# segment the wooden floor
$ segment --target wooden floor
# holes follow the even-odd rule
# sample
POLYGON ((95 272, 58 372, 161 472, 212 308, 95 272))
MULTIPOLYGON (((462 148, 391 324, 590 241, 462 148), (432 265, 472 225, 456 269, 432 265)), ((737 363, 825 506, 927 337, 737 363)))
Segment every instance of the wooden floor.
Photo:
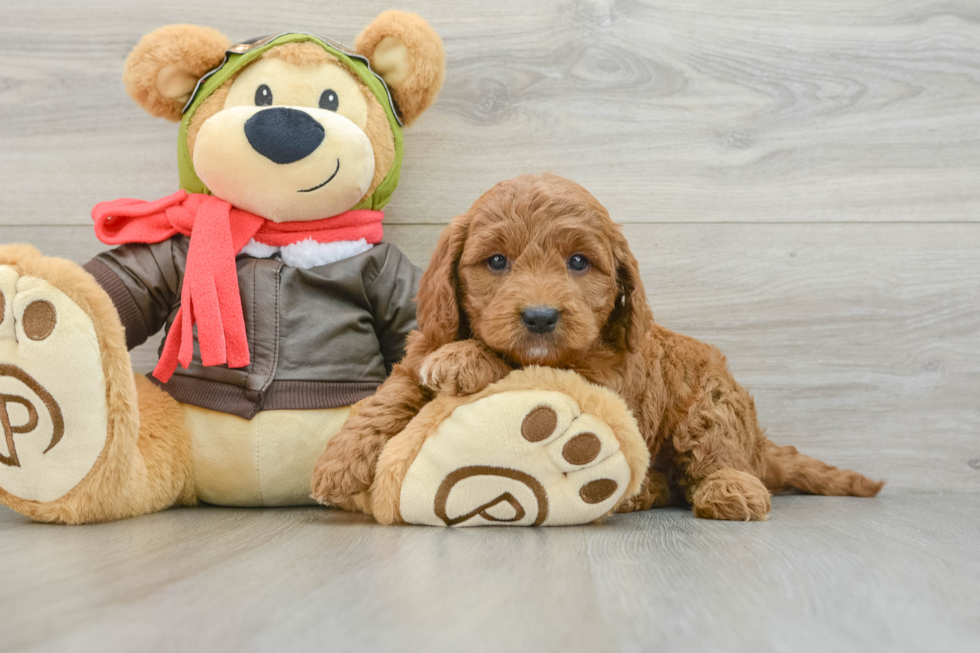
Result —
POLYGON ((874 500, 789 496, 775 498, 772 518, 766 523, 724 523, 699 520, 680 508, 617 516, 600 525, 561 528, 450 530, 426 527, 381 527, 360 516, 324 509, 254 510, 203 508, 178 510, 108 525, 73 527, 40 525, 0 508, 0 595, 3 629, 0 650, 99 651, 562 651, 821 652, 977 651, 980 647, 980 502, 978 495, 886 495, 874 500))
MULTIPOLYGON (((0 650, 268 650, 909 651, 980 650, 980 27, 980 4, 974 0, 424 0, 393 3, 389 0, 167 0, 6 0, 0 8, 0 242, 23 241, 82 263, 101 249, 88 218, 93 203, 118 197, 158 198, 176 190, 175 126, 145 116, 126 96, 120 78, 123 60, 143 32, 168 23, 196 21, 224 31, 233 41, 284 30, 310 31, 348 42, 379 12, 394 6, 423 14, 444 37, 448 63, 447 83, 436 105, 406 132, 402 182, 386 212, 386 237, 424 266, 441 227, 495 182, 518 173, 550 170, 585 184, 625 226, 659 323, 721 346, 738 380, 754 393, 761 421, 775 441, 888 481, 884 496, 873 501, 779 497, 770 523, 710 524, 673 510, 618 517, 601 526, 548 530, 448 532, 424 528, 379 528, 356 516, 321 510, 186 510, 97 527, 63 528, 34 525, 0 507, 0 650)), ((153 367, 155 341, 132 355, 138 370, 153 367)))

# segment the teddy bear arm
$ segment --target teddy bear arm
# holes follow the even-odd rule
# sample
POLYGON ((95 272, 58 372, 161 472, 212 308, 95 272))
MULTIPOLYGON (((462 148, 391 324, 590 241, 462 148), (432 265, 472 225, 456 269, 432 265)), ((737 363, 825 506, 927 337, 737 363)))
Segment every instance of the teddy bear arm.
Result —
POLYGON ((99 254, 83 266, 95 279, 111 299, 125 330, 127 348, 132 349, 141 344, 164 327, 171 312, 179 297, 181 270, 175 260, 179 254, 174 245, 174 238, 160 243, 150 244, 127 244, 99 254))
POLYGON ((387 373, 391 373, 394 365, 404 359, 408 334, 417 328, 415 298, 421 273, 399 249, 389 245, 387 256, 381 270, 376 277, 367 287, 367 293, 373 309, 375 328, 387 373))

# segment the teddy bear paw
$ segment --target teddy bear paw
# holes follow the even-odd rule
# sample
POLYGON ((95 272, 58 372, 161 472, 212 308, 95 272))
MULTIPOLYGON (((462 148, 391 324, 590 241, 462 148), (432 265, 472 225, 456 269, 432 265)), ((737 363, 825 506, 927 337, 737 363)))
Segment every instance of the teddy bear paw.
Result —
POLYGON ((86 477, 104 450, 107 434, 106 388, 99 344, 93 323, 82 309, 60 290, 44 279, 21 275, 12 266, 0 266, 0 459, 0 498, 5 494, 28 501, 49 502, 61 498, 86 477))
POLYGON ((452 526, 500 525, 563 525, 589 523, 610 512, 623 496, 631 480, 631 468, 611 427, 594 415, 584 412, 570 396, 552 391, 498 393, 456 408, 424 443, 401 483, 400 518, 410 523, 452 526))

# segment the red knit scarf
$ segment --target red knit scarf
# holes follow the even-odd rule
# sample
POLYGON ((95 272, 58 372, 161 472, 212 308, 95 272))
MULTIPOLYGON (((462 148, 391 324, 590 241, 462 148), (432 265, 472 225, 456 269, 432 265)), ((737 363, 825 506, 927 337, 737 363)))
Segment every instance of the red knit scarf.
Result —
POLYGON ((105 244, 158 243, 180 234, 190 236, 180 307, 167 336, 164 348, 153 375, 162 382, 168 382, 179 362, 186 370, 193 356, 193 326, 197 325, 202 362, 207 366, 227 364, 231 369, 248 366, 250 358, 239 291, 235 256, 252 239, 267 245, 280 247, 308 239, 323 243, 364 238, 370 245, 381 242, 383 212, 370 210, 352 210, 333 217, 313 221, 277 223, 234 207, 226 201, 204 194, 190 194, 182 190, 167 197, 151 202, 125 198, 96 205, 92 212, 97 237, 105 244))

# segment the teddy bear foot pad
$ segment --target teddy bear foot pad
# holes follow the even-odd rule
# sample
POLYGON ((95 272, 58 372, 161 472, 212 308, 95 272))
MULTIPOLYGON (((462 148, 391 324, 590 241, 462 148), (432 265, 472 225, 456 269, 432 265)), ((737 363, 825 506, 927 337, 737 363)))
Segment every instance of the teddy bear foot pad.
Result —
POLYGON ((11 495, 28 501, 49 502, 61 498, 85 478, 97 461, 105 446, 107 434, 106 390, 99 345, 93 323, 79 306, 49 282, 39 278, 21 275, 12 266, 0 266, 0 425, 3 431, 0 441, 0 488, 11 495))
MULTIPOLYGON (((644 474, 646 457, 635 452, 646 448, 633 428, 614 428, 599 415, 587 412, 568 393, 546 390, 523 390, 492 394, 455 408, 425 439, 402 479, 399 497, 400 520, 410 523, 443 526, 512 525, 525 526, 581 524, 591 522, 610 512, 636 485, 633 479, 644 474), (625 452, 620 438, 629 438, 629 453, 625 452)), ((621 422, 634 424, 624 407, 621 422)), ((590 386, 586 392, 606 392, 590 386)))

